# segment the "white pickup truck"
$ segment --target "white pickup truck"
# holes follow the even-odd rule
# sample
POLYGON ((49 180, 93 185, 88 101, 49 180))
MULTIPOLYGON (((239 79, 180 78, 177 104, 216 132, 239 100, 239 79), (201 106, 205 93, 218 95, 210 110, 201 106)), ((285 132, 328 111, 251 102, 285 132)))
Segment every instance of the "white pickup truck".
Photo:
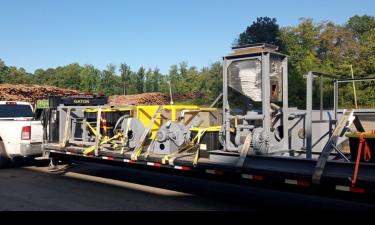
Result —
POLYGON ((30 103, 9 101, 0 101, 0 168, 5 166, 9 162, 18 157, 23 157, 36 156, 42 154, 41 146, 43 138, 43 129, 41 121, 38 120, 34 120, 34 115, 32 106, 30 103))

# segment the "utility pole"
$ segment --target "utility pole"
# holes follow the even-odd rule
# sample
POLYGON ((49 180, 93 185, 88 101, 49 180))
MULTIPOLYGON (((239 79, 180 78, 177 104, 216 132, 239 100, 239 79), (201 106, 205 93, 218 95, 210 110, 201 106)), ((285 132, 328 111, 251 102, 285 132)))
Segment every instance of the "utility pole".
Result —
POLYGON ((168 81, 170 94, 170 104, 173 105, 174 104, 172 96, 171 85, 171 81, 168 81))
MULTIPOLYGON (((358 109, 358 105, 357 100, 356 90, 355 81, 353 80, 353 87, 354 95, 355 105, 356 109, 358 109)), ((351 65, 350 64, 351 70, 352 80, 353 78, 354 80, 354 75, 353 66, 351 65)))

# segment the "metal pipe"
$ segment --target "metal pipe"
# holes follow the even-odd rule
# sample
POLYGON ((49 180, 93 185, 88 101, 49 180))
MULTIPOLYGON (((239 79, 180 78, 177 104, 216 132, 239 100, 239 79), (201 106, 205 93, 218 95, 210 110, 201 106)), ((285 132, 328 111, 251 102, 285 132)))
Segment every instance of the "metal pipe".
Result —
POLYGON ((270 54, 265 52, 263 53, 262 54, 262 103, 263 123, 263 128, 270 137, 271 118, 270 117, 270 79, 269 75, 270 65, 270 54))
POLYGON ((335 80, 334 85, 334 116, 336 117, 334 117, 337 122, 337 118, 338 104, 338 80, 335 80))
POLYGON ((319 141, 320 143, 324 138, 330 134, 330 131, 328 131, 318 139, 312 146, 313 149, 318 143, 319 145, 319 141))
POLYGON ((307 78, 306 83, 307 81, 306 99, 306 145, 306 158, 311 159, 312 157, 312 90, 313 76, 312 72, 310 72, 307 74, 307 78))
POLYGON ((336 146, 332 144, 333 145, 331 145, 334 150, 347 162, 351 162, 350 161, 336 146))
MULTIPOLYGON (((283 89, 282 92, 283 98, 282 96, 283 101, 282 106, 282 123, 284 136, 286 136, 286 135, 288 131, 288 126, 289 108, 288 89, 288 59, 286 56, 282 63, 282 85, 283 89)), ((284 141, 284 146, 285 148, 289 146, 288 145, 287 141, 284 141)))
POLYGON ((326 74, 314 71, 310 71, 309 73, 311 72, 313 75, 325 77, 330 78, 336 79, 339 78, 337 75, 331 74, 326 74))
POLYGON ((304 118, 305 117, 300 117, 298 121, 290 128, 289 127, 289 132, 291 132, 304 118))
POLYGON ((244 115, 242 116, 240 115, 232 117, 230 118, 234 118, 246 120, 261 120, 263 119, 263 115, 261 114, 257 115, 244 115))
POLYGON ((324 102, 323 96, 324 92, 323 94, 323 78, 324 77, 320 76, 320 120, 323 120, 323 103, 324 105, 323 100, 324 102))
POLYGON ((213 108, 217 103, 223 96, 223 93, 220 93, 219 95, 215 100, 210 106, 210 108, 213 108))
MULTIPOLYGON (((356 109, 358 109, 358 105, 357 100, 356 90, 355 81, 353 80, 353 89, 354 95, 355 105, 356 109)), ((351 69, 351 73, 352 79, 354 79, 354 74, 353 67, 354 66, 350 65, 351 69)))
POLYGON ((253 129, 256 127, 253 125, 238 125, 237 128, 237 130, 244 129, 253 129))
POLYGON ((356 78, 352 79, 338 79, 337 81, 340 83, 348 83, 353 81, 357 82, 362 81, 375 81, 375 78, 356 78))
POLYGON ((298 113, 293 113, 289 114, 287 118, 292 119, 304 117, 306 116, 306 112, 300 112, 302 113, 296 112, 298 113))
POLYGON ((274 103, 271 103, 271 109, 275 110, 279 110, 282 108, 274 103))
POLYGON ((230 110, 228 100, 228 85, 227 62, 225 58, 224 57, 223 66, 223 117, 224 123, 225 137, 225 141, 224 150, 229 150, 230 146, 230 110))
POLYGON ((169 86, 170 98, 170 105, 173 105, 174 104, 173 99, 172 93, 171 88, 172 90, 171 85, 171 81, 169 81, 167 82, 169 86))

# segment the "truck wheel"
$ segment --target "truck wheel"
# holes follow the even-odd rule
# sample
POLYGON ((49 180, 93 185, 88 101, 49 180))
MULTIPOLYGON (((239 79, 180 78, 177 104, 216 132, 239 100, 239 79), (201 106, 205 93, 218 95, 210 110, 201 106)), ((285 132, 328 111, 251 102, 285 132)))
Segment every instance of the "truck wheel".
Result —
POLYGON ((9 158, 6 153, 3 141, 1 139, 0 142, 0 168, 3 168, 8 165, 9 161, 9 158))

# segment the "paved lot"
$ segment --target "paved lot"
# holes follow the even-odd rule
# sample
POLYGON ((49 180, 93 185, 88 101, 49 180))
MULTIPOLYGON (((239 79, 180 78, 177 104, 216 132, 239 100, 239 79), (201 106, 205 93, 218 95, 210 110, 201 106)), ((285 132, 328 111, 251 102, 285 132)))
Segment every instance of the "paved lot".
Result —
POLYGON ((66 173, 62 174, 50 173, 47 166, 25 166, 0 170, 0 210, 108 210, 112 211, 119 210, 230 210, 246 210, 255 211, 279 208, 284 210, 290 208, 304 210, 318 209, 351 210, 375 210, 375 205, 311 196, 246 187, 172 175, 164 175, 159 173, 120 168, 111 166, 90 164, 75 165, 68 169, 66 173))

